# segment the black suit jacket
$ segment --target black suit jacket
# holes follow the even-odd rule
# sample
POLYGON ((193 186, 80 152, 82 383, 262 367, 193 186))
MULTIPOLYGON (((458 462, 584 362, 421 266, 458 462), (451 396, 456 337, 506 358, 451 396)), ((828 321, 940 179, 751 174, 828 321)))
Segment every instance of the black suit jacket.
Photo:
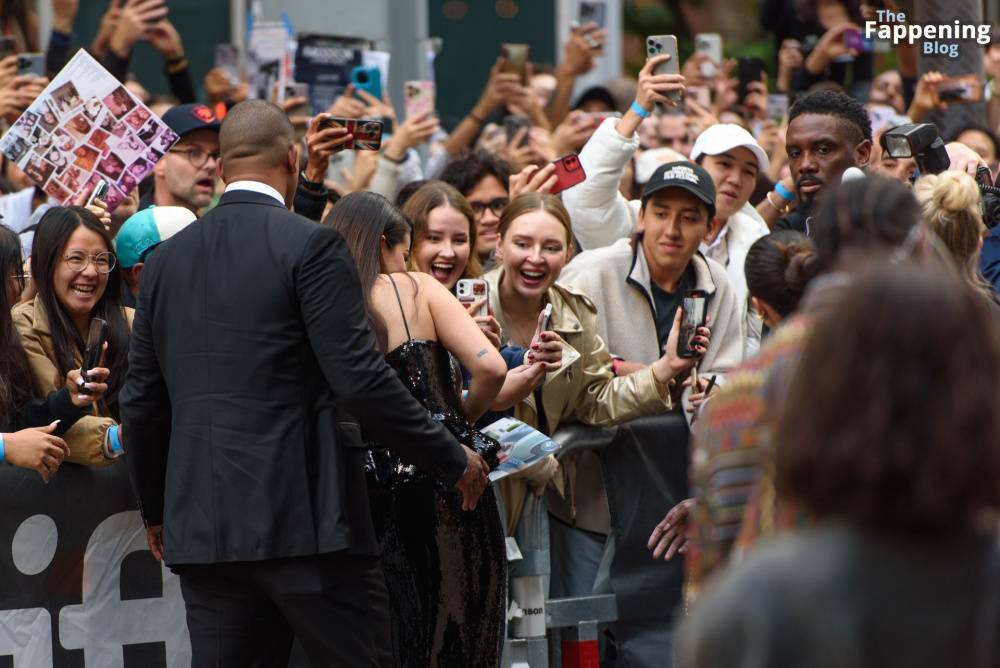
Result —
POLYGON ((364 452, 359 427, 409 461, 453 486, 466 466, 464 451, 444 428, 432 421, 376 350, 374 336, 368 327, 357 270, 341 235, 282 208, 274 198, 248 191, 226 192, 215 209, 158 247, 144 268, 129 355, 130 366, 121 399, 127 460, 146 523, 164 525, 165 562, 171 565, 257 560, 348 550, 376 554, 363 470, 364 452))

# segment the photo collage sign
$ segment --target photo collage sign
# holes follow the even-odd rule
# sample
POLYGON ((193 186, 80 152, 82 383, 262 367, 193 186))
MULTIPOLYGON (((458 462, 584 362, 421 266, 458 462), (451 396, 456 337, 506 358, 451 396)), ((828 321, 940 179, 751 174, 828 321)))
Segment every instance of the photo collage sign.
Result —
POLYGON ((110 186, 104 201, 112 211, 152 171, 154 166, 179 138, 173 131, 84 50, 80 50, 0 140, 0 152, 17 165, 51 198, 63 205, 70 205, 80 193, 89 194, 102 179, 110 186))

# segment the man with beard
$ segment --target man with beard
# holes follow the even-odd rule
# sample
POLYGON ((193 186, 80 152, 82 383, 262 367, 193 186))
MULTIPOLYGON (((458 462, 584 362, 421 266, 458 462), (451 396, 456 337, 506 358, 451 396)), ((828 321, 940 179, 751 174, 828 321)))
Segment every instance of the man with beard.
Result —
POLYGON ((823 190, 839 183, 845 170, 850 167, 865 168, 869 163, 872 147, 872 132, 869 117, 861 103, 849 95, 832 91, 818 91, 799 99, 791 108, 786 136, 786 149, 792 178, 796 185, 794 194, 786 191, 779 185, 766 197, 771 206, 789 204, 798 198, 799 206, 775 223, 775 229, 793 229, 809 236, 813 208, 823 190))
POLYGON ((152 205, 161 206, 183 206, 197 215, 212 203, 218 170, 220 122, 208 107, 198 104, 186 104, 173 107, 164 114, 163 120, 180 138, 157 164, 153 171, 154 188, 144 195, 140 203, 140 210, 152 205))

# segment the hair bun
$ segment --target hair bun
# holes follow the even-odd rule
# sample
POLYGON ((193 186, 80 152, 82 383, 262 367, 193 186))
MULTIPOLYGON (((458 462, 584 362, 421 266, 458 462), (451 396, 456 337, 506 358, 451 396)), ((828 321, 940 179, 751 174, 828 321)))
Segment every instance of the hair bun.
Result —
POLYGON ((781 250, 786 266, 784 274, 785 280, 790 290, 797 293, 801 293, 809 282, 818 272, 818 263, 815 250, 812 246, 798 243, 789 243, 781 250))
POLYGON ((955 170, 950 170, 939 174, 931 192, 931 200, 934 208, 949 213, 957 213, 966 211, 978 205, 981 195, 977 184, 973 178, 966 173, 955 170))

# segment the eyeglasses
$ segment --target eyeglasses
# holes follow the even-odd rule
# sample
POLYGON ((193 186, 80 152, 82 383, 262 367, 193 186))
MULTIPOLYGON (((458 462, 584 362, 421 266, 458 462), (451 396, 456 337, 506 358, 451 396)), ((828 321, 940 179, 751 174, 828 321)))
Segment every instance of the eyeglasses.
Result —
POLYGON ((194 168, 199 169, 205 165, 210 158, 217 162, 220 160, 220 154, 218 151, 210 153, 196 147, 188 149, 170 149, 172 153, 186 154, 188 160, 194 168))
POLYGON ((509 198, 497 198, 487 203, 479 202, 469 202, 475 217, 479 219, 485 212, 488 208, 495 216, 500 217, 504 209, 509 203, 509 198))
POLYGON ((83 271, 92 263, 97 271, 102 274, 107 274, 111 272, 116 265, 116 257, 112 252, 108 251, 101 252, 94 254, 89 254, 81 250, 70 250, 63 258, 71 270, 78 273, 83 271))

